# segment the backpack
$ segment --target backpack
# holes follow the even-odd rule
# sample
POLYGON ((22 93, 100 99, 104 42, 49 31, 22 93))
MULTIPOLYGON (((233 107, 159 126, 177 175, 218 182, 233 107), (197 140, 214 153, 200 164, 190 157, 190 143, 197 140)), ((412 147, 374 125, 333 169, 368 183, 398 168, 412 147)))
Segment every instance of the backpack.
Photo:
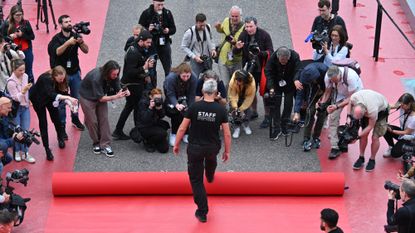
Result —
POLYGON ((343 82, 347 87, 348 85, 347 81, 348 75, 348 69, 350 68, 354 70, 359 76, 360 77, 361 72, 360 65, 356 60, 348 58, 347 58, 339 60, 333 61, 332 60, 332 65, 335 65, 339 67, 344 67, 343 78, 343 82))

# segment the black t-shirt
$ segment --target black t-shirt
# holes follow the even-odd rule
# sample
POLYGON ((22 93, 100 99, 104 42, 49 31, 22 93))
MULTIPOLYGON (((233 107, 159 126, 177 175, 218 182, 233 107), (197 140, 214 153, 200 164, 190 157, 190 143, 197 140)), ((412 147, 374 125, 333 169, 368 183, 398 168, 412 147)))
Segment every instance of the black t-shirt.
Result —
POLYGON ((330 233, 343 233, 342 229, 338 227, 336 229, 329 232, 330 233))
POLYGON ((74 36, 73 31, 69 37, 65 37, 62 32, 60 32, 54 36, 48 45, 48 52, 50 59, 50 67, 53 68, 59 65, 64 67, 68 75, 72 75, 79 71, 80 71, 79 61, 78 56, 78 50, 79 46, 78 44, 72 45, 67 48, 62 55, 58 56, 56 54, 56 49, 65 43, 69 39, 74 36))
POLYGON ((219 134, 221 124, 228 122, 228 116, 225 107, 218 103, 214 102, 198 101, 191 105, 186 113, 185 118, 187 118, 191 121, 189 133, 189 143, 192 144, 207 146, 210 145, 220 146, 221 144, 219 134))

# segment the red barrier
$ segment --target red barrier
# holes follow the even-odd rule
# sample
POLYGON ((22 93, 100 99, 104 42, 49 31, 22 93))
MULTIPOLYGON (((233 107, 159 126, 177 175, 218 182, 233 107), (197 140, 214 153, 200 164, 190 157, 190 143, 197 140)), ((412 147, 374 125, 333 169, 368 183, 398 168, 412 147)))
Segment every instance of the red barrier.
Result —
MULTIPOLYGON (((187 195, 191 194, 191 189, 189 179, 186 172, 84 172, 68 173, 63 172, 59 173, 54 173, 52 179, 52 191, 55 196, 68 195, 130 195, 134 194, 153 195, 187 195)), ((216 173, 214 182, 210 184, 205 181, 205 183, 208 194, 219 195, 342 195, 344 191, 345 179, 343 173, 308 173, 300 172, 296 173, 290 172, 219 172, 216 173)))

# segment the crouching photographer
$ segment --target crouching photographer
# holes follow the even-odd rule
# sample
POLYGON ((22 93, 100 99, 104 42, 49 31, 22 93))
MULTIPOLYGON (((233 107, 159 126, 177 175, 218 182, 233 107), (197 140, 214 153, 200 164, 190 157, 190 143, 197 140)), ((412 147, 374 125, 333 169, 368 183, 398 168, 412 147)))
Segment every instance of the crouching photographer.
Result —
POLYGON ((234 131, 232 135, 233 138, 239 138, 240 134, 240 126, 242 125, 244 129, 246 135, 251 135, 252 131, 249 126, 249 122, 252 113, 250 108, 254 100, 255 95, 256 91, 255 80, 253 76, 248 72, 244 70, 237 70, 232 76, 229 84, 228 95, 231 113, 231 119, 230 121, 234 127, 234 131))
POLYGON ((162 120, 165 115, 165 110, 163 106, 162 90, 155 88, 150 91, 149 95, 144 97, 140 102, 139 107, 139 114, 138 121, 136 124, 139 131, 142 137, 143 143, 145 147, 146 151, 151 153, 157 150, 161 153, 167 153, 169 148, 167 137, 167 131, 170 127, 167 121, 162 120))
POLYGON ((389 181, 386 181, 384 188, 388 190, 388 198, 389 196, 387 211, 387 221, 388 225, 385 226, 385 232, 391 232, 406 233, 415 232, 415 180, 409 179, 403 179, 401 186, 400 186, 389 181), (400 198, 403 203, 401 208, 397 209, 397 202, 400 198))

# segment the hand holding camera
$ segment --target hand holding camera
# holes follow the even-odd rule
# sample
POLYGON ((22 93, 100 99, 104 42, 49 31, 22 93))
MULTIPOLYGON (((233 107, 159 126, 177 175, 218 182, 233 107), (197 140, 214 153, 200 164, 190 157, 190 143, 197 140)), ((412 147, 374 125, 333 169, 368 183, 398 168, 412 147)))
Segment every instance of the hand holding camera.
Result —
POLYGON ((22 93, 23 95, 27 93, 27 91, 31 88, 33 84, 31 83, 29 83, 22 88, 22 93))
POLYGON ((205 62, 202 60, 200 55, 198 55, 194 57, 194 59, 197 63, 201 63, 205 62))

